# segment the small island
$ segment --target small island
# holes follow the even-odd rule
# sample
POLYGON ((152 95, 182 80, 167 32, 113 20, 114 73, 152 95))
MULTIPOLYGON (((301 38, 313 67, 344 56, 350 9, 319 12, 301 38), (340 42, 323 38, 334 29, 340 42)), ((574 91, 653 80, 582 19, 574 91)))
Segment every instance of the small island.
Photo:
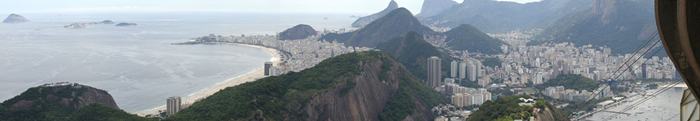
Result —
POLYGON ((30 21, 26 18, 20 15, 16 14, 10 14, 7 18, 3 20, 3 23, 23 23, 28 22, 30 21))
POLYGON ((114 26, 121 27, 135 26, 138 24, 134 23, 120 23, 118 24, 117 24, 114 26))
POLYGON ((64 28, 73 29, 81 29, 86 28, 91 25, 97 25, 102 24, 106 25, 110 24, 114 24, 115 22, 111 20, 102 20, 104 21, 94 22, 88 22, 74 23, 67 25, 64 26, 64 28))

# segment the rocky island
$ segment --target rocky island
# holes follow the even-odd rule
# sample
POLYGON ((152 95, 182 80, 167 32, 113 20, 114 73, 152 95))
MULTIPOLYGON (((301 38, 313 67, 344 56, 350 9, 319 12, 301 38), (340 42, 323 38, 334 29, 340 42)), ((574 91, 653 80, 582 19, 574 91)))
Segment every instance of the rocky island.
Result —
POLYGON ((121 27, 135 26, 138 24, 134 23, 120 23, 118 24, 117 24, 114 26, 121 27))
POLYGON ((75 29, 79 29, 86 28, 90 25, 94 25, 105 24, 105 25, 110 24, 114 24, 115 22, 111 20, 102 20, 104 21, 94 22, 86 22, 78 23, 74 23, 64 26, 64 28, 75 29))
POLYGON ((7 18, 3 20, 3 23, 23 23, 28 22, 30 21, 26 18, 20 15, 16 14, 10 14, 7 18))

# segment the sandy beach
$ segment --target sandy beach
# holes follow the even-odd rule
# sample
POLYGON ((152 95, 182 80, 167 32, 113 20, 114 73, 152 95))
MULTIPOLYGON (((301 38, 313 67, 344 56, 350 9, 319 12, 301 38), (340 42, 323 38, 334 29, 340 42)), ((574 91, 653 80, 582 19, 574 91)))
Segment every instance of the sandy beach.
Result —
MULTIPOLYGON (((215 93, 228 87, 236 86, 240 84, 257 80, 264 77, 264 72, 263 63, 260 63, 260 67, 253 70, 244 74, 219 82, 209 87, 190 94, 186 96, 182 96, 182 102, 183 106, 188 106, 197 101, 205 98, 214 94, 215 93)), ((276 65, 280 64, 280 56, 279 52, 275 49, 252 45, 242 44, 236 44, 238 45, 250 47, 257 48, 261 49, 273 56, 269 61, 276 65)), ((167 109, 166 108, 165 104, 154 108, 136 112, 137 115, 143 116, 153 114, 158 114, 158 111, 167 109)), ((165 98, 162 102, 165 103, 165 98)))

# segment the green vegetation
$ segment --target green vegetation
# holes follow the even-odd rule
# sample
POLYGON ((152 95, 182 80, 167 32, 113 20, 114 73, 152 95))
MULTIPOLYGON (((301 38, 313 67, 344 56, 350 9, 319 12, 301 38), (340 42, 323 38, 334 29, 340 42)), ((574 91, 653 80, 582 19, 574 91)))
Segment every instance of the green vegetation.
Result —
MULTIPOLYGON (((192 106, 166 120, 180 120, 184 121, 195 120, 306 120, 308 116, 305 111, 304 107, 308 105, 313 96, 335 89, 339 85, 345 84, 345 86, 340 86, 340 96, 347 95, 347 93, 357 86, 350 79, 360 75, 362 65, 366 63, 370 63, 378 61, 393 61, 389 56, 376 51, 345 54, 325 60, 320 63, 316 66, 297 73, 289 73, 284 75, 264 78, 257 81, 247 83, 232 87, 227 88, 203 100, 193 104, 192 106)), ((404 78, 400 83, 399 91, 396 92, 382 114, 389 120, 396 116, 404 116, 414 111, 407 104, 412 104, 418 99, 424 104, 431 106, 441 101, 438 93, 428 89, 409 75, 402 75, 404 78)), ((382 71, 392 71, 387 67, 382 67, 382 71)), ((384 63, 387 64, 398 64, 396 63, 384 63)))
POLYGON ((402 64, 414 75, 420 79, 426 79, 427 58, 434 56, 440 57, 442 60, 442 69, 443 75, 446 75, 449 69, 450 63, 453 59, 449 54, 433 46, 429 43, 424 40, 422 35, 415 32, 410 32, 402 37, 395 38, 385 43, 382 43, 377 46, 377 48, 388 54, 392 56, 402 64))
POLYGON ((156 121, 159 119, 149 119, 137 116, 137 115, 130 114, 125 112, 121 110, 117 110, 99 105, 91 105, 82 108, 76 112, 72 114, 71 121, 156 121))
POLYGON ((580 76, 582 75, 570 74, 561 74, 563 75, 559 75, 555 78, 549 80, 543 84, 538 86, 542 89, 543 88, 555 86, 563 86, 568 89, 583 90, 587 90, 591 91, 597 88, 598 88, 599 84, 598 82, 586 77, 580 76))
POLYGON ((487 34, 470 25, 464 24, 454 28, 451 30, 444 33, 447 36, 446 41, 449 48, 459 50, 467 50, 470 52, 478 52, 488 54, 495 54, 502 53, 502 50, 500 48, 501 45, 506 44, 502 40, 496 39, 489 36, 487 34))
POLYGON ((84 87, 80 88, 76 88, 73 86, 60 86, 56 87, 34 87, 29 89, 18 96, 4 102, 0 106, 0 121, 141 121, 156 120, 154 119, 149 119, 130 114, 121 110, 108 107, 98 104, 92 104, 84 106, 79 106, 84 102, 80 102, 80 96, 91 88, 84 87))
MULTIPOLYGON (((445 103, 447 99, 443 98, 439 93, 435 93, 432 89, 425 86, 417 80, 411 81, 405 81, 404 83, 400 83, 400 87, 398 93, 393 96, 391 100, 384 109, 384 110, 380 115, 380 120, 385 121, 398 121, 402 120, 407 116, 414 113, 415 108, 415 100, 421 102, 429 107, 432 107, 441 103, 445 103)), ((404 78, 400 80, 412 80, 409 78, 404 78)))
POLYGON ((470 115, 469 121, 491 121, 495 120, 498 121, 503 120, 507 120, 511 121, 514 119, 524 119, 528 118, 533 115, 531 112, 534 107, 526 106, 519 106, 520 101, 519 98, 531 98, 528 96, 505 96, 501 97, 494 101, 488 101, 483 104, 479 109, 479 110, 470 115))

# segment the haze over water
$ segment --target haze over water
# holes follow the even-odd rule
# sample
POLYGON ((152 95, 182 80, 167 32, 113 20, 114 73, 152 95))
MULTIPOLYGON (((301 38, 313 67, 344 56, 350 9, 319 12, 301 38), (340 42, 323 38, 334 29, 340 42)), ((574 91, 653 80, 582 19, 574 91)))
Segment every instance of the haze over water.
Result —
POLYGON ((236 35, 245 34, 274 34, 294 25, 302 23, 310 24, 319 30, 343 28, 353 21, 350 15, 294 15, 219 13, 162 13, 140 14, 110 13, 112 14, 22 14, 33 22, 18 24, 0 24, 0 84, 0 100, 6 100, 19 94, 28 88, 51 82, 75 82, 107 90, 113 96, 120 108, 132 112, 155 107, 164 104, 167 97, 174 96, 185 96, 219 82, 248 72, 263 65, 272 56, 260 49, 234 45, 171 45, 171 43, 184 42, 193 38, 210 34, 236 35), (67 29, 62 26, 77 22, 97 22, 103 20, 112 20, 116 22, 127 22, 139 24, 132 27, 116 27, 112 25, 91 25, 83 29, 67 29))

